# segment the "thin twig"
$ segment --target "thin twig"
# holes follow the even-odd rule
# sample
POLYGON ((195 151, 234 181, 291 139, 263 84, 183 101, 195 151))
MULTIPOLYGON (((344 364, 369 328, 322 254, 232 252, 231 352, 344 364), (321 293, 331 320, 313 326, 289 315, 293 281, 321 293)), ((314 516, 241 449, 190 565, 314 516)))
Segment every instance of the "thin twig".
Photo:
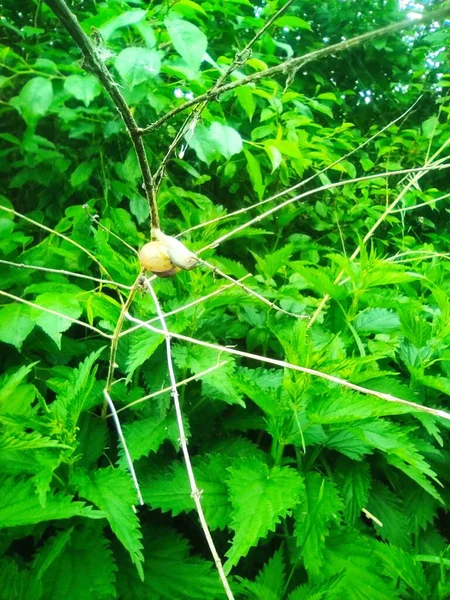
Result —
POLYGON ((155 188, 157 191, 163 178, 165 168, 170 157, 180 141, 187 132, 194 132, 196 125, 200 118, 202 113, 210 101, 225 79, 240 66, 244 65, 251 55, 251 48, 256 42, 268 29, 273 23, 278 18, 287 10, 294 0, 288 0, 263 26, 247 44, 242 50, 237 52, 232 62, 227 69, 224 70, 210 90, 208 91, 209 97, 202 102, 201 105, 197 105, 185 120, 182 126, 170 145, 154 177, 155 188))
POLYGON ((434 204, 438 202, 439 201, 446 199, 450 197, 450 193, 441 196, 419 204, 412 206, 400 208, 393 210, 391 210, 391 214, 402 213, 416 210, 420 208, 434 204))
MULTIPOLYGON (((306 367, 299 366, 285 361, 258 355, 242 351, 229 347, 203 341, 171 331, 169 335, 174 338, 222 352, 258 361, 280 367, 297 371, 321 378, 358 392, 376 397, 388 402, 404 405, 414 410, 427 413, 445 419, 450 420, 450 413, 445 411, 428 407, 381 392, 363 387, 327 373, 306 367)), ((138 323, 150 331, 163 335, 167 335, 165 332, 150 325, 134 317, 127 313, 126 316, 131 322, 138 323)))
POLYGON ((308 319, 310 316, 301 315, 287 311, 283 309, 273 302, 268 300, 257 292, 245 285, 234 279, 210 263, 202 259, 198 259, 200 264, 201 264, 212 270, 213 272, 226 279, 232 282, 239 287, 248 294, 254 297, 276 311, 298 319, 308 319))
POLYGON ((93 326, 48 308, 37 304, 14 295, 0 289, 0 294, 13 300, 27 305, 31 307, 64 319, 76 324, 80 325, 86 328, 91 330, 105 338, 112 339, 111 335, 104 332, 93 326))
MULTIPOLYGON (((447 139, 442 145, 427 162, 424 166, 423 170, 419 170, 410 180, 399 194, 389 206, 385 210, 366 234, 361 242, 365 245, 377 229, 384 221, 403 198, 410 189, 415 186, 428 169, 435 164, 438 168, 444 166, 437 163, 444 161, 449 157, 444 157, 438 160, 436 160, 439 155, 450 143, 450 139, 447 139)), ((308 327, 309 328, 314 324, 330 297, 328 294, 325 294, 311 317, 308 327)), ((361 246, 358 246, 350 257, 349 261, 353 261, 359 255, 361 246)), ((333 283, 339 283, 345 273, 341 269, 333 283)))
MULTIPOLYGON (((163 315, 165 319, 173 315, 186 310, 206 301, 211 298, 222 293, 225 290, 238 285, 234 279, 233 282, 229 284, 222 286, 210 293, 195 300, 191 302, 166 313, 163 315)), ((126 330, 120 333, 119 337, 125 336, 139 329, 141 327, 137 325, 126 330)), ((236 281, 240 282, 251 276, 250 272, 243 277, 236 281)), ((146 322, 151 323, 160 319, 156 316, 146 322)), ((153 281, 150 278, 149 281, 153 281)))
POLYGON ((45 0, 83 54, 85 68, 94 73, 110 96, 121 116, 132 141, 143 178, 144 189, 151 213, 151 226, 159 229, 159 221, 155 190, 153 184, 153 180, 146 154, 145 146, 140 135, 140 130, 127 104, 111 74, 101 58, 98 51, 92 43, 91 39, 87 36, 80 26, 76 16, 71 11, 63 0, 45 0))
MULTIPOLYGON (((119 340, 119 336, 121 332, 126 312, 129 310, 139 286, 142 274, 142 271, 136 279, 128 297, 122 308, 115 327, 113 335, 111 337, 110 355, 108 368, 108 372, 105 386, 105 390, 109 393, 113 382, 114 373, 116 366, 116 357, 119 340)), ((102 406, 102 418, 105 419, 107 411, 106 402, 102 406)))
POLYGON ((105 226, 101 223, 100 223, 98 215, 92 215, 89 210, 89 207, 86 203, 83 207, 91 221, 93 222, 100 228, 119 241, 133 253, 137 256, 139 253, 134 247, 129 244, 118 235, 105 226))
MULTIPOLYGON (((117 410, 117 414, 131 407, 163 394, 168 392, 172 390, 172 386, 169 386, 160 390, 147 395, 136 400, 117 410)), ((180 387, 200 378, 227 364, 227 361, 223 361, 219 363, 192 376, 177 383, 177 387, 180 387)))
POLYGON ((111 415, 114 421, 116 429, 124 451, 125 456, 130 472, 137 495, 140 506, 145 504, 143 499, 138 481, 127 445, 121 426, 119 418, 113 402, 107 390, 105 388, 103 391, 106 404, 110 407, 111 415))
POLYGON ((304 186, 316 178, 325 173, 353 155, 370 143, 399 121, 405 118, 415 107, 420 101, 422 97, 421 95, 408 109, 370 137, 349 152, 304 180, 294 185, 287 189, 283 190, 268 198, 254 204, 245 207, 224 215, 215 218, 196 225, 176 235, 175 237, 180 237, 190 232, 207 226, 220 221, 237 216, 264 205, 290 193, 304 186))
POLYGON ((67 276, 75 277, 84 279, 100 283, 103 285, 113 285, 113 286, 128 290, 132 289, 132 286, 125 285, 115 281, 110 280, 106 280, 90 276, 75 272, 65 270, 61 269, 56 269, 34 265, 32 265, 21 263, 17 263, 10 261, 0 259, 0 264, 2 264, 14 267, 21 269, 27 269, 59 274, 67 276))
POLYGON ((327 184, 305 192, 287 200, 246 222, 225 234, 219 238, 197 251, 198 254, 210 248, 214 248, 237 233, 260 221, 288 205, 299 200, 317 193, 340 187, 352 183, 358 183, 375 179, 410 173, 424 172, 422 174, 432 170, 439 170, 450 167, 450 164, 444 164, 433 166, 433 165, 409 169, 404 169, 369 175, 338 182, 327 184))
POLYGON ((228 91, 247 84, 280 74, 288 73, 297 69, 310 62, 345 51, 369 41, 412 27, 444 19, 450 14, 450 3, 446 2, 439 8, 424 14, 420 20, 412 21, 408 19, 387 26, 355 37, 304 55, 300 57, 291 58, 278 65, 255 73, 222 86, 213 93, 209 91, 173 109, 149 126, 141 130, 141 134, 146 135, 156 129, 179 113, 206 100, 213 100, 228 91))
POLYGON ((203 510, 201 502, 201 492, 198 488, 193 470, 187 445, 187 438, 185 432, 179 399, 176 380, 172 361, 170 335, 157 297, 150 283, 146 280, 145 284, 153 299, 155 306, 161 325, 163 334, 165 338, 167 354, 167 363, 171 386, 172 394, 180 436, 180 444, 183 454, 185 462, 191 490, 191 495, 194 501, 204 535, 206 539, 218 571, 223 586, 228 599, 234 600, 234 597, 223 569, 222 563, 214 544, 203 510))
POLYGON ((53 235, 57 236, 76 247, 84 253, 99 266, 100 271, 106 274, 111 280, 112 278, 105 267, 101 263, 92 253, 80 244, 65 235, 50 228, 14 210, 1 205, 0 206, 0 210, 7 212, 16 216, 48 232, 53 235))

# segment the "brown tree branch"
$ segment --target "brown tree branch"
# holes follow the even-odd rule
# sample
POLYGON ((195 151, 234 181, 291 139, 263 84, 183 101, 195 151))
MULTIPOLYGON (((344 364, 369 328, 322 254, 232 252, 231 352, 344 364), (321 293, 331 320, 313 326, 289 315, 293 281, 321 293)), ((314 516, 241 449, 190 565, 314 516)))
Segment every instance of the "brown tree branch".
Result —
POLYGON ((278 74, 285 74, 293 72, 308 63, 330 55, 339 53, 380 37, 386 36, 418 24, 422 25, 435 21, 442 20, 450 15, 450 2, 446 2, 439 8, 424 14, 420 20, 414 21, 407 19, 363 34, 336 44, 322 48, 299 57, 289 59, 278 65, 250 75, 217 88, 213 88, 205 93, 173 109, 152 124, 140 131, 141 135, 147 135, 181 112, 204 101, 211 101, 226 92, 236 88, 268 77, 272 77, 278 74))
POLYGON ((134 147, 142 175, 145 193, 150 209, 152 227, 159 228, 159 221, 156 197, 151 171, 148 162, 143 141, 140 135, 140 130, 127 104, 111 74, 99 55, 91 40, 82 29, 76 17, 71 11, 63 0, 46 0, 46 2, 64 27, 70 36, 80 49, 83 55, 85 68, 95 74, 104 88, 109 94, 124 122, 134 147))

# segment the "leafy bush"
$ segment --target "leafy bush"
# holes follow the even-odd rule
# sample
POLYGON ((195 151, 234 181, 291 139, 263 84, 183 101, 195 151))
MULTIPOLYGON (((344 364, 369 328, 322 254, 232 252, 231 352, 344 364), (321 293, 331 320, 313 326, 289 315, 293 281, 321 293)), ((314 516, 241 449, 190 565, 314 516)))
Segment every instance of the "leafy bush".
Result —
POLYGON ((448 193, 449 123, 447 46, 449 31, 440 25, 447 6, 423 24, 411 20, 388 35, 375 34, 353 45, 344 41, 405 18, 393 3, 291 2, 277 15, 281 2, 209 1, 146 2, 121 0, 72 3, 96 62, 80 55, 76 25, 55 17, 65 8, 61 0, 21 4, 4 2, 1 88, 3 192, 0 197, 0 334, 2 371, 0 390, 0 555, 1 600, 217 599, 227 597, 269 600, 444 599, 450 597, 447 510, 450 348, 448 193), (196 269, 142 282, 136 251, 150 240, 149 224, 158 214, 163 232, 181 238, 205 262, 196 269), (129 450, 145 505, 141 507, 128 467, 129 450), (116 405, 121 431, 107 410, 116 405), (204 511, 202 527, 195 508, 204 511), (208 527, 214 542, 204 540, 208 527))

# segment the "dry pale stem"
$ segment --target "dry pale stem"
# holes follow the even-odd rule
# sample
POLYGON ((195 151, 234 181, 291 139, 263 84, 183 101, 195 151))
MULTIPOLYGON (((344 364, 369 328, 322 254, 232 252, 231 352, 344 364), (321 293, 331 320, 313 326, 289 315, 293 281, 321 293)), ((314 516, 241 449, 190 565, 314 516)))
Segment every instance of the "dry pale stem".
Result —
POLYGON ((146 279, 146 286, 153 299, 162 328, 161 332, 165 337, 167 356, 167 363, 171 386, 172 394, 180 436, 180 444, 185 462, 191 490, 191 495, 194 501, 204 535, 206 539, 218 571, 222 583, 228 599, 234 600, 234 597, 223 569, 223 565, 216 549, 206 521, 201 503, 201 492, 198 488, 193 470, 187 445, 187 438, 185 432, 179 399, 176 379, 174 371, 171 350, 171 343, 170 339, 171 335, 168 330, 158 299, 149 281, 146 279))

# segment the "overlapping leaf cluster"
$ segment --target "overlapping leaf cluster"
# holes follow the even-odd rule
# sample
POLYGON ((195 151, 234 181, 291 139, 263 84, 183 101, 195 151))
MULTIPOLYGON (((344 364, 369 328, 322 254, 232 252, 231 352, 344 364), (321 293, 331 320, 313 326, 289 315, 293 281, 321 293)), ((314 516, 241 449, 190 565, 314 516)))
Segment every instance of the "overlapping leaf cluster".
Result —
MULTIPOLYGON (((2 600, 214 599, 225 597, 196 518, 185 468, 179 455, 179 434, 169 392, 163 336, 139 328, 120 337, 112 396, 119 409, 124 430, 147 505, 135 510, 136 497, 111 420, 100 418, 109 358, 108 347, 128 289, 133 282, 139 271, 137 260, 116 236, 137 249, 148 239, 148 207, 141 188, 141 174, 120 117, 93 74, 83 70, 79 53, 45 3, 5 3, 1 51, 2 191, 0 198, 0 259, 24 266, 1 265, 0 324, 1 374, 0 385, 0 593, 2 600)), ((266 367, 205 348, 173 341, 177 381, 192 379, 179 392, 202 504, 236 598, 277 600, 442 599, 448 598, 448 423, 405 406, 362 395, 303 373, 266 367)), ((360 241, 408 183, 408 179, 379 177, 316 193, 239 232, 204 257, 237 279, 254 272, 248 284, 288 311, 313 315, 323 296, 330 298, 313 325, 274 311, 232 286, 180 312, 175 310, 217 290, 223 283, 202 268, 154 283, 171 331, 316 369, 384 393, 445 410, 450 392, 450 319, 446 175, 435 170, 412 186, 366 244, 360 241)), ((449 140, 448 68, 443 61, 449 31, 433 23, 311 64, 298 72, 239 87, 210 102, 169 163, 158 198, 163 229, 172 235, 281 192, 344 156, 424 95, 414 112, 304 188, 422 164, 449 140)), ((179 104, 210 89, 223 70, 282 3, 177 0, 173 2, 77 2, 73 7, 85 31, 92 36, 140 125, 148 125, 179 104)), ((230 76, 233 80, 399 18, 395 3, 352 3, 295 3, 254 46, 252 56, 230 76)), ((196 251, 268 208, 264 206, 192 231, 183 239, 196 251)), ((182 113, 145 137, 150 166, 155 171, 184 118, 182 113)), ((144 320, 156 316, 151 297, 139 293, 130 311, 144 320)))

